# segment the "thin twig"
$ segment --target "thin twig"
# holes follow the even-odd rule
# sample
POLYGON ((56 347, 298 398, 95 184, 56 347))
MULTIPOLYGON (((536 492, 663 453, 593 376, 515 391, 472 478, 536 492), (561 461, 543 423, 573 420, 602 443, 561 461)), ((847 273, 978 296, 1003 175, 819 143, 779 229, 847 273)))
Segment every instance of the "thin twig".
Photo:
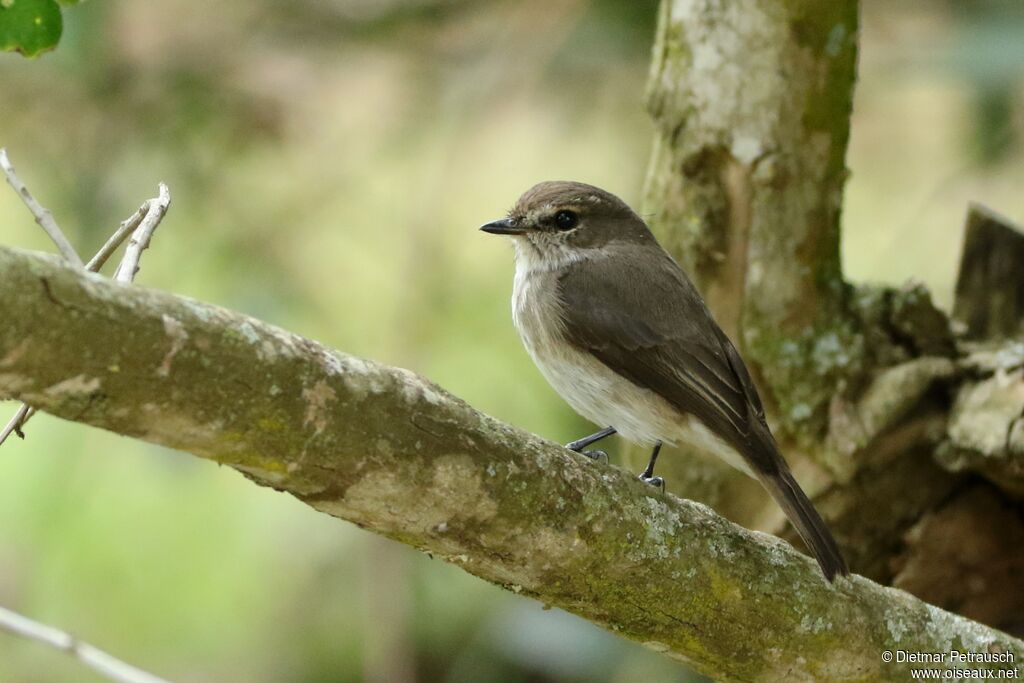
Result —
POLYGON ((14 168, 11 164, 5 148, 0 148, 0 165, 6 177, 7 181, 17 193, 33 215, 36 221, 48 235, 55 244, 63 257, 72 264, 80 267, 84 266, 82 260, 63 234, 49 210, 40 205, 17 175, 14 168))
POLYGON ((0 606, 0 628, 16 635, 43 643, 65 652, 87 666, 111 680, 121 683, 168 683, 164 679, 130 665, 95 647, 81 641, 59 629, 42 624, 0 606))
POLYGON ((98 272, 109 258, 132 232, 137 228, 146 214, 149 204, 148 200, 128 218, 121 222, 118 228, 102 247, 90 260, 85 267, 89 272, 98 272))
POLYGON ((0 444, 1 446, 12 433, 18 434, 19 438, 24 438, 24 434, 21 432, 21 428, 31 417, 36 412, 33 408, 27 404, 23 404, 0 433, 0 444))
POLYGON ((117 281, 127 283, 132 282, 139 268, 139 263, 142 253, 149 245, 153 233, 159 225, 169 206, 171 200, 169 190, 162 181, 159 185, 159 196, 148 201, 145 215, 138 228, 134 231, 126 249, 125 254, 113 277, 117 281))

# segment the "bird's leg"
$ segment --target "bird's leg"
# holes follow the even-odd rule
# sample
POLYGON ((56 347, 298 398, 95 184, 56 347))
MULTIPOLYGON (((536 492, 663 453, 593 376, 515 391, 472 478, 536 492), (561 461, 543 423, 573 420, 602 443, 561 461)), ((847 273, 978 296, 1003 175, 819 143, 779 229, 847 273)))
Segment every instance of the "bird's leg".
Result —
POLYGON ((666 486, 663 477, 654 476, 654 468, 663 443, 659 439, 654 447, 648 464, 644 471, 638 476, 641 480, 664 491, 666 486))
POLYGON ((582 454, 594 460, 599 460, 608 461, 608 456, 606 452, 602 450, 587 451, 583 449, 592 444, 609 436, 616 434, 616 428, 609 426, 595 433, 572 442, 566 445, 568 449, 582 454))

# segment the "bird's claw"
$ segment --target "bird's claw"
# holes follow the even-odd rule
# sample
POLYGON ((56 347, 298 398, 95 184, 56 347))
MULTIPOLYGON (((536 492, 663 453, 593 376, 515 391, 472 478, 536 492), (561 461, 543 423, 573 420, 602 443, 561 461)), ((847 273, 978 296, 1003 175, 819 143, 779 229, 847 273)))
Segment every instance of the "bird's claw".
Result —
POLYGON ((606 451, 600 450, 591 450, 589 451, 580 451, 582 454, 591 459, 602 464, 609 464, 609 457, 606 451))
POLYGON ((663 494, 665 491, 665 482, 663 478, 659 476, 649 476, 645 473, 641 473, 638 478, 645 483, 659 489, 663 494))

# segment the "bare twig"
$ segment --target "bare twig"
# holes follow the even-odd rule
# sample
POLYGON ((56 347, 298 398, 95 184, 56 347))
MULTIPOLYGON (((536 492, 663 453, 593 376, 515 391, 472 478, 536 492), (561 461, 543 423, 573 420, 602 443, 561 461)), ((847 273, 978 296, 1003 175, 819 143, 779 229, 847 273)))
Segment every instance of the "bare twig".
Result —
POLYGON ((0 629, 27 639, 38 641, 65 652, 92 669, 111 680, 123 683, 167 683, 166 680, 132 666, 93 646, 78 640, 70 634, 53 627, 42 624, 0 606, 0 629))
MULTIPOLYGON (((166 212, 170 202, 169 190, 164 183, 159 183, 159 196, 146 201, 131 216, 124 220, 101 248, 84 266, 89 272, 98 272, 128 236, 132 235, 128 249, 114 276, 121 281, 131 282, 138 271, 138 263, 142 251, 148 247, 153 232, 159 224, 166 212), (121 267, 130 259, 133 265, 129 271, 121 267), (121 277, 122 272, 131 272, 130 276, 121 277)), ((31 195, 17 176, 7 157, 5 149, 0 149, 0 163, 10 183, 23 199, 37 219, 61 250, 66 259, 65 246, 74 257, 71 261, 77 265, 82 265, 81 259, 64 237, 49 211, 40 206, 31 195), (44 221, 48 221, 56 232, 52 232, 44 221)), ((21 429, 36 411, 27 404, 23 404, 0 433, 0 447, 12 433, 24 438, 21 429)))
POLYGON ((98 272, 109 258, 132 232, 137 228, 147 213, 149 206, 148 199, 131 216, 123 221, 107 241, 85 266, 89 272, 98 272))
POLYGON ((71 263, 82 268, 83 262, 58 226, 51 212, 38 203, 18 176, 10 162, 5 148, 0 148, 0 165, 6 177, 7 181, 17 193, 33 215, 36 221, 44 230, 55 244, 63 257, 71 263))
POLYGON ((4 443, 11 433, 17 434, 20 438, 24 438, 24 434, 21 432, 21 428, 31 417, 36 412, 33 408, 27 404, 23 404, 0 433, 0 446, 4 443))
POLYGON ((165 183, 159 183, 159 197, 147 201, 145 214, 138 228, 133 232, 124 256, 113 277, 116 281, 129 283, 133 281, 138 269, 142 253, 149 245, 152 235, 159 225, 169 206, 171 200, 169 191, 165 183))

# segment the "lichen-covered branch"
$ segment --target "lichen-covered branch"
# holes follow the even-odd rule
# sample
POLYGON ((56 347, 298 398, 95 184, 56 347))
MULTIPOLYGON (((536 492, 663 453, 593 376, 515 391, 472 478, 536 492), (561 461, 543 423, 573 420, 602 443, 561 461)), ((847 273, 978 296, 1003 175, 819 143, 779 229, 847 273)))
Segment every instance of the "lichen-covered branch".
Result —
POLYGON ((702 505, 661 494, 624 471, 599 465, 487 416, 413 373, 349 356, 246 316, 180 297, 110 281, 29 252, 0 248, 0 396, 19 399, 55 415, 182 450, 234 467, 258 483, 284 491, 320 510, 433 554, 491 582, 567 610, 681 660, 723 681, 784 680, 898 681, 908 679, 907 664, 883 662, 884 650, 1012 653, 1018 663, 1024 659, 1023 642, 857 576, 828 585, 812 561, 778 539, 735 526, 702 505))

